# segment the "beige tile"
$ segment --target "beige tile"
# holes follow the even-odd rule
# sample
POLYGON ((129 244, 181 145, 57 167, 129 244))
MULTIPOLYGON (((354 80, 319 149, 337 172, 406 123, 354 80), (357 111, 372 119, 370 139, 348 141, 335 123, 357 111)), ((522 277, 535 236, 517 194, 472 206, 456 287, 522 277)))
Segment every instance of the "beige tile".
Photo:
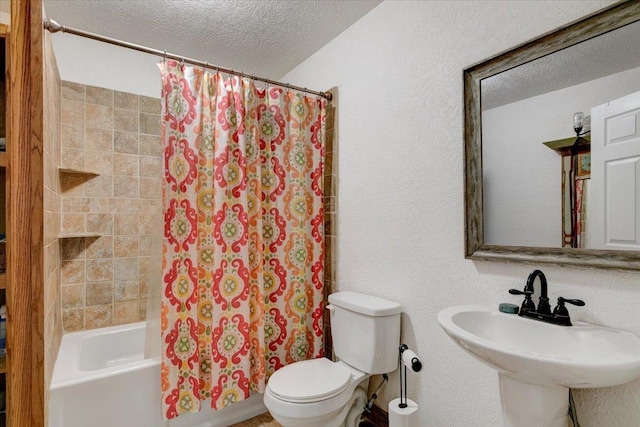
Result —
POLYGON ((148 305, 147 299, 140 299, 139 301, 138 299, 139 307, 139 316, 138 321, 142 321, 146 320, 147 316, 146 317, 147 309, 147 303, 148 305))
POLYGON ((73 169, 77 169, 84 170, 84 150, 61 147, 61 167, 73 169))
MULTIPOLYGON (((141 257, 138 257, 141 288, 146 287, 146 289, 157 289, 157 283, 160 283, 161 271, 161 256, 141 257)), ((146 291, 143 295, 146 296, 146 291)))
POLYGON ((139 253, 139 244, 137 235, 120 235, 114 237, 114 256, 118 258, 133 257, 137 257, 139 253))
POLYGON ((90 199, 91 203, 91 211, 94 212, 111 213, 116 209, 112 205, 110 201, 114 199, 103 197, 105 198, 95 197, 90 199))
POLYGON ((85 122, 85 118, 84 103, 80 101, 65 99, 61 99, 61 123, 65 124, 76 125, 84 128, 85 122))
POLYGON ((98 306, 88 307, 85 310, 85 329, 92 329, 110 326, 112 325, 113 306, 111 304, 98 306))
POLYGON ((75 238, 73 239, 60 239, 61 259, 64 260, 79 260, 85 258, 85 238, 75 238))
POLYGON ((99 175, 87 181, 84 185, 84 192, 86 196, 91 197, 112 197, 113 193, 113 177, 108 175, 99 175))
POLYGON ((105 235, 113 235, 113 215, 109 213, 87 213, 86 216, 86 228, 87 232, 93 232, 105 235))
POLYGON ((111 258, 105 259, 97 259, 87 260, 86 271, 86 278, 87 282, 96 282, 109 281, 113 280, 114 274, 114 264, 111 258))
POLYGON ((140 96, 140 111, 146 113, 154 114, 158 115, 161 114, 161 108, 160 99, 151 97, 144 96, 140 96))
POLYGON ((91 104, 98 104, 111 107, 113 105, 114 95, 113 90, 92 86, 86 86, 86 103, 91 104))
POLYGON ((84 284, 77 284, 79 285, 65 286, 61 286, 61 305, 63 309, 78 308, 84 306, 84 284))
POLYGON ((137 155, 118 153, 114 153, 114 160, 113 171, 114 175, 119 175, 126 176, 137 177, 139 173, 139 164, 137 155))
POLYGON ((137 133, 139 130, 139 116, 129 110, 120 109, 116 109, 114 113, 114 129, 120 131, 132 132, 137 133))
POLYGON ((73 309, 62 309, 62 321, 64 330, 67 332, 83 330, 84 328, 84 309, 80 308, 73 309))
POLYGON ((129 280, 127 281, 123 281, 115 282, 115 291, 114 298, 116 302, 132 300, 137 300, 139 297, 139 284, 137 280, 129 280))
POLYGON ((157 178, 141 177, 139 184, 140 186, 139 197, 145 199, 161 199, 162 195, 162 185, 161 178, 157 178))
POLYGON ((118 302, 114 304, 114 324, 123 324, 128 323, 137 322, 139 317, 138 301, 137 300, 131 301, 118 302))
POLYGON ((140 113, 139 121, 140 131, 141 134, 160 135, 160 116, 151 114, 140 113))
POLYGON ((151 156, 160 157, 162 152, 162 146, 160 136, 152 135, 140 135, 139 140, 139 147, 140 155, 147 156, 151 156))
POLYGON ((114 286, 113 282, 107 281, 108 282, 88 283, 86 285, 86 295, 85 304, 87 307, 92 306, 110 304, 113 302, 114 290, 114 286))
POLYGON ((115 281, 137 280, 139 276, 138 269, 138 257, 131 257, 129 258, 113 258, 114 278, 115 281))
POLYGON ((85 95, 85 86, 81 84, 67 81, 61 81, 61 96, 63 99, 67 99, 79 101, 84 101, 85 95))
POLYGON ((139 217, 139 221, 138 234, 158 234, 162 232, 162 215, 158 213, 141 213, 139 217))
POLYGON ((115 91, 114 96, 114 107, 118 108, 130 110, 139 110, 139 96, 131 93, 125 92, 115 91))
POLYGON ((86 141, 85 145, 87 150, 113 152, 113 132, 111 129, 87 128, 86 131, 86 141))
POLYGON ((96 239, 87 240, 87 245, 85 253, 87 259, 106 259, 113 258, 113 237, 109 236, 103 236, 96 239))
POLYGON ((108 106, 93 104, 86 104, 86 124, 88 128, 113 129, 113 108, 108 106))
POLYGON ((113 171, 113 156, 112 152, 98 151, 91 151, 87 150, 85 153, 85 169, 94 173, 104 175, 112 175, 113 171))
POLYGON ((143 256, 162 255, 162 237, 160 234, 152 235, 147 235, 141 234, 139 237, 139 255, 143 256))
MULTIPOLYGON (((149 289, 148 279, 143 279, 143 274, 141 274, 141 278, 139 281, 139 298, 144 299, 148 298, 149 289)), ((159 296, 162 293, 158 293, 159 296)))
POLYGON ((139 198, 138 184, 139 186, 139 179, 136 177, 118 176, 114 176, 114 196, 122 198, 139 198))
POLYGON ((61 147, 83 149, 85 144, 84 139, 84 127, 76 125, 62 124, 61 127, 61 147))
POLYGON ((138 214, 114 214, 114 235, 133 235, 138 234, 138 214))
POLYGON ((153 156, 139 156, 139 164, 140 176, 146 177, 161 178, 163 175, 161 158, 153 156))
POLYGON ((80 233, 85 232, 85 215, 76 213, 66 213, 62 215, 62 233, 80 233))
POLYGON ((138 154, 138 135, 137 133, 118 131, 114 131, 114 151, 119 153, 138 154))
POLYGON ((84 283, 85 279, 85 265, 86 265, 84 260, 79 260, 75 261, 63 261, 61 268, 61 285, 74 284, 80 284, 84 283))

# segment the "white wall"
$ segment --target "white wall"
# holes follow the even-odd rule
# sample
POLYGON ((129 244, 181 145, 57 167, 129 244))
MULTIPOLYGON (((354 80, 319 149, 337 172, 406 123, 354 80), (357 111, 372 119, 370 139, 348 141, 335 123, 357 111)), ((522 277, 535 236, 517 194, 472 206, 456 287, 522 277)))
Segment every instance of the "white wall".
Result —
POLYGON ((55 33, 52 38, 55 53, 59 66, 61 80, 69 81, 142 95, 156 98, 160 96, 161 84, 160 74, 156 64, 163 58, 76 36, 62 33, 55 33))
POLYGON ((589 116, 591 108, 640 90, 640 68, 637 68, 488 110, 483 113, 483 141, 484 207, 485 241, 489 244, 523 246, 562 247, 561 192, 561 156, 541 143, 548 141, 571 137, 573 133, 573 113, 582 111, 589 116))
MULTIPOLYGON (((475 262, 464 259, 463 174, 462 69, 610 3, 602 1, 548 2, 478 2, 386 1, 286 76, 285 81, 317 89, 339 86, 339 131, 338 288, 363 292, 399 301, 404 306, 403 340, 423 358, 425 368, 420 375, 410 375, 409 395, 420 404, 420 426, 501 426, 497 374, 461 351, 440 328, 435 317, 440 310, 454 304, 521 302, 506 292, 510 287, 523 288, 526 277, 535 267, 515 263, 475 262)), ((539 266, 547 274, 551 297, 565 296, 585 299, 587 307, 571 309, 574 318, 640 333, 640 274, 539 266)), ((576 396, 582 427, 640 426, 640 379, 627 385, 608 389, 579 391, 576 396)), ((379 401, 382 407, 399 394, 396 374, 379 401)))

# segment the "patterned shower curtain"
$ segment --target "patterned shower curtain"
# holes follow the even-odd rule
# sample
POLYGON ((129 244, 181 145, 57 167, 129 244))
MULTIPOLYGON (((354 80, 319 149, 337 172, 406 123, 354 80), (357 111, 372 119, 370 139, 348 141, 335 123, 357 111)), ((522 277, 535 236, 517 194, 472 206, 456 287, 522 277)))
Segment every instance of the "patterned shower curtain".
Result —
POLYGON ((186 412, 198 412, 202 400, 211 399, 211 408, 218 409, 247 398, 251 391, 263 392, 268 376, 287 363, 323 356, 322 334, 324 239, 322 197, 323 191, 325 100, 281 88, 258 89, 250 79, 235 77, 224 79, 221 75, 169 61, 159 64, 162 76, 162 132, 164 168, 163 197, 164 220, 163 293, 161 308, 162 352, 161 377, 163 416, 168 420, 186 412))

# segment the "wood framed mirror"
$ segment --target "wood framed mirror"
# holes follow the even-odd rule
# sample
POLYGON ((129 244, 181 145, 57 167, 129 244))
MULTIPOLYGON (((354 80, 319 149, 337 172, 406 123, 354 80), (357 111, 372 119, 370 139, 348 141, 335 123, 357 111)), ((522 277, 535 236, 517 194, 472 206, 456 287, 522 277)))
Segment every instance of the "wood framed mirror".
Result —
POLYGON ((620 2, 464 70, 465 257, 469 259, 511 261, 640 271, 640 1, 620 2), (592 172, 590 177, 589 212, 589 244, 582 248, 563 248, 563 242, 562 157, 545 145, 548 141, 580 136, 574 133, 572 118, 576 111, 592 112, 599 122, 591 122, 592 172), (622 142, 631 147, 616 163, 605 157, 593 158, 594 146, 622 146, 622 142), (611 200, 626 202, 621 205, 612 204, 611 200), (630 103, 629 99, 638 100, 638 104, 630 103))

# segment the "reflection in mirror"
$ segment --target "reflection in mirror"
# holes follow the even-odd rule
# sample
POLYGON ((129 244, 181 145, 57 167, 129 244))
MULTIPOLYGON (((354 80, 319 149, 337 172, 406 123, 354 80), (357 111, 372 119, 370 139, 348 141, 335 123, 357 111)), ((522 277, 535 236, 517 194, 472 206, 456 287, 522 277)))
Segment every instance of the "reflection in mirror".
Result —
POLYGON ((468 68, 464 70, 465 256, 470 259, 508 261, 631 270, 640 270, 640 252, 637 248, 640 240, 640 151, 640 106, 637 102, 640 78, 640 37, 636 23, 640 21, 640 1, 630 0, 611 4, 600 11, 468 68), (591 131, 582 135, 576 145, 573 117, 577 111, 591 117, 591 131))
POLYGON ((492 245, 555 248, 569 247, 595 249, 640 250, 640 22, 636 22, 562 50, 481 80, 482 169, 484 244, 492 245), (574 115, 578 111, 591 118, 591 133, 587 126, 580 130, 581 138, 577 138, 574 128, 574 115))

